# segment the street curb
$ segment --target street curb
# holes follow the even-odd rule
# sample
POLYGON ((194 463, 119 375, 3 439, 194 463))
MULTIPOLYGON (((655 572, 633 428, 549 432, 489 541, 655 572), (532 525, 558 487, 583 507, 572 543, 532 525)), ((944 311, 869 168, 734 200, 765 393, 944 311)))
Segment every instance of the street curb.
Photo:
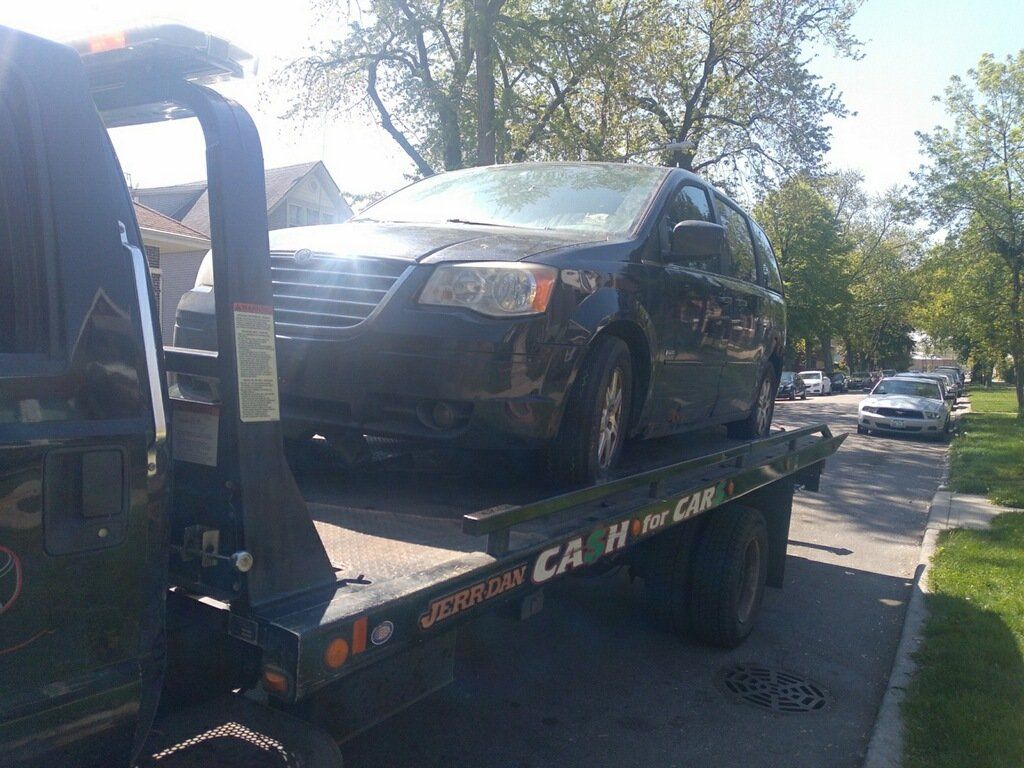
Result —
POLYGON ((901 706, 917 668, 914 656, 919 648, 927 615, 925 597, 929 592, 927 580, 931 559, 935 551, 939 532, 947 527, 952 494, 945 489, 947 468, 938 490, 930 503, 928 520, 922 541, 911 594, 898 646, 886 689, 866 751, 863 768, 901 768, 904 739, 904 726, 901 713, 901 706))

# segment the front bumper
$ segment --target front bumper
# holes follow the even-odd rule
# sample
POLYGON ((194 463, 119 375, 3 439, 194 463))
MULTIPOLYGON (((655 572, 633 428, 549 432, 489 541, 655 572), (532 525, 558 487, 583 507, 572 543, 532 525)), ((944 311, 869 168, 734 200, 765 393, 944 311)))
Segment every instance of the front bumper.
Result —
MULTIPOLYGON (((400 290, 378 313, 333 339, 305 339, 277 336, 277 360, 283 425, 288 436, 347 431, 383 436, 440 441, 476 447, 534 447, 551 440, 558 432, 564 400, 585 347, 553 341, 552 321, 549 314, 517 319, 490 319, 465 310, 420 307, 402 299, 400 290)), ((216 333, 212 291, 192 291, 182 299, 176 321, 176 346, 215 349, 216 333)))
POLYGON ((872 431, 895 433, 921 434, 935 436, 941 435, 947 430, 948 418, 931 419, 903 418, 897 418, 868 413, 860 412, 858 422, 860 426, 872 431))

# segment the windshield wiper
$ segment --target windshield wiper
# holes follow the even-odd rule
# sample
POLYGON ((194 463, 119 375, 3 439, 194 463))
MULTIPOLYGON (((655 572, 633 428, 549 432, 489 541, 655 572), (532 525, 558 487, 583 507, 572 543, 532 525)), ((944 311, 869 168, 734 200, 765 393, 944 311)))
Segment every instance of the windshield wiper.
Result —
POLYGON ((476 226, 508 227, 512 225, 494 223, 492 222, 477 221, 458 218, 451 218, 446 219, 446 223, 452 223, 476 226))

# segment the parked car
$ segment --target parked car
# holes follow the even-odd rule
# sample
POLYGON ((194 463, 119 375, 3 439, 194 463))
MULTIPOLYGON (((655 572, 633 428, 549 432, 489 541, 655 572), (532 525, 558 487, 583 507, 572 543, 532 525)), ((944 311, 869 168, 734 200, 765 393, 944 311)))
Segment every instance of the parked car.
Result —
POLYGON ((805 382, 794 372, 788 371, 784 371, 781 375, 780 381, 776 397, 780 399, 785 398, 791 400, 798 399, 807 400, 807 388, 805 382))
POLYGON ((845 393, 848 389, 848 380, 846 376, 843 372, 835 371, 830 378, 831 384, 831 391, 835 393, 845 393))
POLYGON ((952 366, 939 366, 934 369, 935 372, 949 375, 955 380, 957 388, 957 394, 961 396, 965 394, 966 386, 966 378, 963 370, 958 367, 952 366))
MULTIPOLYGON (((288 435, 373 434, 482 447, 533 447, 545 450, 550 475, 562 482, 584 483, 605 477, 617 461, 626 437, 645 438, 722 423, 732 436, 748 438, 769 432, 785 339, 785 309, 780 274, 767 237, 739 206, 698 176, 680 169, 617 163, 532 163, 467 169, 433 176, 400 190, 346 223, 274 231, 270 238, 282 419, 288 435)), ((210 349, 215 343, 212 260, 208 254, 193 289, 179 303, 175 344, 210 349)))
POLYGON ((955 384, 947 375, 933 372, 928 373, 909 371, 896 374, 895 378, 921 378, 933 380, 939 383, 942 390, 943 398, 950 401, 955 404, 957 397, 955 384))
POLYGON ((820 370, 814 371, 802 371, 797 374, 805 382, 807 394, 812 394, 823 395, 831 393, 831 380, 820 370))
POLYGON ((944 396, 940 382, 932 378, 904 376, 884 378, 876 384, 869 396, 858 405, 858 434, 866 434, 873 432, 915 433, 940 439, 948 437, 951 427, 951 408, 944 396))
POLYGON ((857 389, 859 390, 868 388, 872 385, 871 374, 865 371, 851 373, 847 380, 847 385, 848 389, 857 389))

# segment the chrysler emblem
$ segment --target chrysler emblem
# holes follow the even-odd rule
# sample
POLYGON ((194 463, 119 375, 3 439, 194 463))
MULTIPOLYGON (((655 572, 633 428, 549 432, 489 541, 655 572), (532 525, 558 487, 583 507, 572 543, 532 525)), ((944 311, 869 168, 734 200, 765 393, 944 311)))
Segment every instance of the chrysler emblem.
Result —
POLYGON ((296 264, 306 264, 311 261, 313 254, 311 250, 307 248, 303 248, 296 251, 293 255, 293 259, 296 264))

